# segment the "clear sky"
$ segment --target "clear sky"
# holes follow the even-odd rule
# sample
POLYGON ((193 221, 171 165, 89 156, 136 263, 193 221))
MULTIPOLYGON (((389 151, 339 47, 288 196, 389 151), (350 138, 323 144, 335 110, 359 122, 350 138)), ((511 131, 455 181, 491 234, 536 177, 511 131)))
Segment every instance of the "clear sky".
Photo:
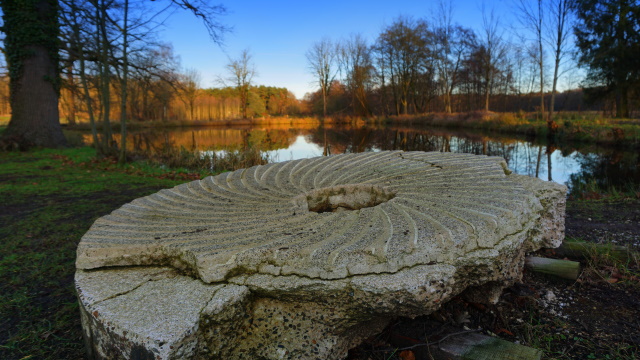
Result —
MULTIPOLYGON (((400 15, 405 15, 432 20, 436 13, 438 0, 409 1, 405 0, 370 0, 280 1, 276 0, 268 1, 248 0, 243 1, 222 1, 230 13, 220 19, 223 23, 234 28, 233 32, 226 35, 224 48, 220 48, 211 41, 203 24, 190 13, 183 11, 177 12, 169 18, 160 36, 165 41, 172 43, 176 54, 180 56, 183 68, 196 68, 202 76, 201 86, 205 88, 221 86, 215 81, 218 76, 224 76, 228 57, 236 58, 243 49, 250 49, 258 74, 253 83, 288 88, 300 99, 305 93, 317 90, 312 77, 309 73, 305 53, 314 43, 325 37, 335 40, 346 38, 351 34, 360 33, 371 42, 375 40, 382 29, 400 15)), ((479 30, 482 25, 482 0, 452 0, 454 21, 464 26, 479 30)), ((512 26, 511 0, 485 0, 486 10, 494 9, 504 27, 512 26)))

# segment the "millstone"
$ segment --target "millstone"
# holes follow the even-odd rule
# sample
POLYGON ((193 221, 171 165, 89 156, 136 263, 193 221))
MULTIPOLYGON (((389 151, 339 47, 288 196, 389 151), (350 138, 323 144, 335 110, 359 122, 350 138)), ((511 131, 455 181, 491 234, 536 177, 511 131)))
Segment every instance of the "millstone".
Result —
POLYGON ((502 288, 520 279, 525 253, 543 247, 557 247, 564 236, 565 186, 510 173, 503 159, 463 154, 411 152, 382 152, 340 155, 270 164, 231 172, 184 184, 134 201, 96 221, 78 245, 76 284, 82 309, 84 330, 93 358, 214 358, 321 359, 345 357, 348 349, 383 328, 392 317, 426 315, 460 292, 479 301, 491 301, 502 288))

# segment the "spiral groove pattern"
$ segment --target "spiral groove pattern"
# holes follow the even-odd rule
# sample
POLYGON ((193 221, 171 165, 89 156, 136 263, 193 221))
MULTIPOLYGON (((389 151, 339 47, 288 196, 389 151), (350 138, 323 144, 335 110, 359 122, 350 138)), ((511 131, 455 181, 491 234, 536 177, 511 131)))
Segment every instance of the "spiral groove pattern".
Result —
POLYGON ((503 239, 528 227, 536 218, 535 210, 541 208, 538 199, 510 177, 503 159, 465 154, 410 152, 397 151, 338 155, 270 164, 231 172, 180 185, 136 200, 97 220, 82 239, 78 249, 77 268, 90 269, 110 266, 147 265, 169 265, 188 271, 208 283, 221 281, 233 276, 258 273, 293 275, 325 279, 337 279, 359 274, 392 273, 417 265, 451 262, 475 250, 492 248, 503 239))

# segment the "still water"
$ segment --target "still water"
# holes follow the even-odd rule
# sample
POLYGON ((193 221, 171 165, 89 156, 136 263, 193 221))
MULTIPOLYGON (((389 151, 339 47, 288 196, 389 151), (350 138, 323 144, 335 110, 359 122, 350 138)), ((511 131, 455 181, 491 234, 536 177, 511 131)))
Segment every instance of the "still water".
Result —
POLYGON ((257 148, 273 162, 313 157, 334 154, 390 150, 423 151, 437 151, 480 154, 503 157, 514 172, 564 184, 574 189, 588 182, 597 183, 601 186, 614 186, 622 189, 640 184, 639 158, 638 151, 579 144, 560 144, 550 145, 543 141, 521 137, 470 131, 454 131, 430 128, 403 126, 376 127, 360 126, 335 126, 319 127, 315 125, 280 125, 273 126, 251 127, 204 127, 166 129, 133 133, 128 141, 130 146, 142 150, 152 150, 167 146, 183 147, 192 150, 224 152, 250 146, 257 148))

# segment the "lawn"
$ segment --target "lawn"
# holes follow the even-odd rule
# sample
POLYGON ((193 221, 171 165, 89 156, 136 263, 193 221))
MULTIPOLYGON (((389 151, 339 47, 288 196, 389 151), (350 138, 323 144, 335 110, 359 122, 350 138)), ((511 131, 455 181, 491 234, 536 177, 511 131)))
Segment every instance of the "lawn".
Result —
POLYGON ((84 356, 77 300, 73 284, 75 252, 79 240, 97 218, 134 199, 186 181, 193 175, 141 167, 119 167, 108 161, 94 161, 92 148, 59 150, 43 150, 24 153, 0 153, 0 238, 3 242, 0 257, 0 330, 0 359, 78 359, 84 356))

